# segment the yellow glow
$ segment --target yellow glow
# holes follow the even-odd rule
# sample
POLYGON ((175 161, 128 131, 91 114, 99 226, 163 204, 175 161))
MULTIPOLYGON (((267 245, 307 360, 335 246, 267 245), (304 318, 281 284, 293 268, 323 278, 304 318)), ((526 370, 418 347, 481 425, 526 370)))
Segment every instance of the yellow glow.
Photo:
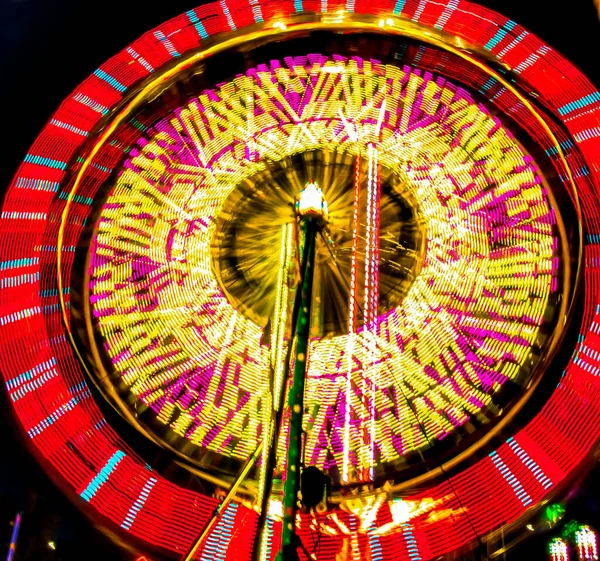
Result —
MULTIPOLYGON (((133 97, 115 117, 99 136, 91 150, 84 160, 76 175, 62 214, 58 237, 57 263, 59 298, 63 321, 67 328, 68 336, 76 349, 75 342, 69 328, 70 324, 65 299, 63 293, 62 250, 65 228, 74 198, 77 194, 83 177, 93 160, 120 124, 145 101, 153 89, 169 80, 198 61, 237 45, 270 34, 276 35, 282 31, 277 28, 270 30, 266 28, 239 36, 235 34, 201 51, 189 55, 163 73, 158 75, 133 97)), ((570 166, 566 159, 561 145, 541 114, 532 105, 508 80, 472 55, 450 45, 443 36, 432 37, 431 33, 413 22, 405 19, 396 20, 389 18, 390 25, 395 27, 394 31, 407 37, 423 40, 446 50, 467 61, 494 78, 521 101, 542 127, 551 141, 566 172, 572 191, 576 195, 577 189, 570 166)), ((341 9, 334 18, 330 13, 313 15, 311 21, 306 22, 300 21, 289 23, 296 30, 330 29, 337 30, 344 29, 377 30, 377 25, 368 17, 352 14, 353 20, 344 21, 348 13, 341 9)), ((581 224, 581 211, 578 198, 575 196, 576 211, 581 224)), ((581 261, 582 247, 580 249, 577 261, 581 261)), ((85 368, 85 362, 76 350, 85 368)), ((458 45, 463 46, 459 40, 458 45)))
MULTIPOLYGON (((373 403, 381 415, 369 429, 382 454, 375 461, 394 461, 404 453, 427 444, 403 398, 393 401, 388 388, 405 388, 432 439, 455 430, 450 417, 461 423, 491 404, 491 398, 478 384, 479 376, 456 338, 466 331, 478 330, 487 333, 472 352, 496 362, 499 375, 514 380, 537 335, 550 293, 553 241, 550 223, 533 232, 527 226, 550 209, 532 167, 522 167, 523 151, 486 111, 446 87, 392 66, 375 67, 366 60, 361 70, 353 60, 344 63, 344 75, 353 78, 352 93, 339 73, 322 72, 324 68, 339 68, 342 63, 330 61, 312 67, 279 68, 274 84, 271 72, 258 72, 256 77, 242 76, 223 86, 221 98, 202 94, 167 121, 170 128, 189 141, 186 148, 198 162, 182 161, 178 136, 160 132, 135 154, 119 177, 99 220, 91 282, 99 327, 111 356, 130 389, 151 406, 176 393, 173 380, 185 380, 191 371, 206 369, 217 373, 201 388, 183 386, 187 400, 172 399, 160 407, 159 418, 178 434, 217 452, 240 458, 248 456, 262 437, 258 412, 268 396, 269 350, 262 345, 262 329, 231 308, 211 270, 210 245, 223 201, 245 179, 265 168, 264 158, 277 160, 297 152, 328 147, 351 155, 368 152, 376 138, 378 162, 401 174, 422 209, 428 232, 427 262, 401 306, 380 319, 376 341, 361 331, 349 347, 347 335, 311 343, 306 402, 316 411, 307 440, 307 458, 320 467, 331 454, 337 463, 348 465, 349 455, 319 443, 328 410, 337 406, 341 388, 371 384, 373 403), (508 215, 518 217, 525 209, 531 216, 502 234, 507 248, 519 248, 519 254, 494 255, 482 210, 493 196, 509 198, 508 215), (435 102, 448 109, 445 123, 411 128, 411 104, 420 94, 427 103, 425 114, 436 115, 435 102), (313 101, 296 114, 279 89, 303 92, 305 76, 317 76, 313 101), (132 282, 133 266, 143 257, 157 266, 142 279, 132 282), (489 193, 489 176, 475 170, 481 160, 499 182, 489 193), (461 129, 471 132, 462 144, 451 150, 453 138, 461 129), (459 363, 464 375, 449 378, 445 365, 459 363), (422 365, 431 366, 441 377, 439 384, 432 384, 422 365), (248 119, 248 100, 267 109, 248 119), (258 156, 247 159, 245 148, 250 142, 258 156), (530 298, 533 272, 537 275, 534 300, 530 298), (519 321, 524 314, 535 319, 531 326, 519 321), (348 347, 356 361, 341 360, 348 347), (402 448, 392 445, 392 437, 402 437, 402 448), (459 197, 450 177, 465 190, 459 197), (209 432, 216 427, 223 429, 208 441, 209 432)), ((349 424, 335 428, 349 450, 359 450, 364 442, 362 432, 349 424)), ((354 415, 365 406, 353 388, 348 399, 354 415)), ((372 464, 371 446, 359 465, 372 464)))
POLYGON ((281 399, 281 393, 285 363, 285 352, 284 341, 285 331, 288 319, 289 297, 288 280, 293 263, 294 251, 293 224, 287 223, 282 226, 276 301, 274 309, 270 354, 272 367, 274 372, 274 406, 277 410, 281 399))
MULTIPOLYGON (((326 520, 318 525, 318 529, 325 534, 356 538, 360 534, 373 534, 381 536, 396 532, 405 524, 418 517, 428 514, 427 520, 431 521, 444 519, 451 516, 456 517, 466 512, 464 508, 455 509, 449 508, 438 508, 449 501, 453 497, 448 495, 436 500, 429 498, 414 500, 406 500, 399 498, 391 499, 384 491, 374 495, 358 496, 344 500, 340 505, 341 509, 357 517, 359 521, 358 527, 351 528, 339 518, 337 511, 333 511, 327 515, 326 520), (376 522, 380 510, 385 504, 389 505, 392 521, 378 526, 376 522)), ((352 547, 354 553, 359 554, 359 549, 352 547)))

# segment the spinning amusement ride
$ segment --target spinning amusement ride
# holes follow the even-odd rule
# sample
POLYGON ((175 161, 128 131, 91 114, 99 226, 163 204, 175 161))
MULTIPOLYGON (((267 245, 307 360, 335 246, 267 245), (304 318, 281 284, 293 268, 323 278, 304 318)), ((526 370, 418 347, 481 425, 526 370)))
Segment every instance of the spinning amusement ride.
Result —
POLYGON ((0 364, 12 410, 40 463, 86 514, 151 556, 190 560, 427 560, 474 549, 492 556, 500 538, 529 522, 587 463, 600 437, 600 360, 598 248, 600 241, 600 95, 572 65, 515 22, 467 1, 222 0, 193 9, 146 34, 94 72, 57 110, 29 151, 4 198, 0 222, 0 364))

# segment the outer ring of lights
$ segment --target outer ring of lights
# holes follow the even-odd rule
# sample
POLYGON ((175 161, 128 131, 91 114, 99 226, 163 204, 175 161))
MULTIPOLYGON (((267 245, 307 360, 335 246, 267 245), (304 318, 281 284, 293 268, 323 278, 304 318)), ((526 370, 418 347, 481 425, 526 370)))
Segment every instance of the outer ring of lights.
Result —
MULTIPOLYGON (((266 26, 256 20, 248 26, 248 33, 244 34, 234 29, 201 51, 194 50, 177 64, 167 65, 166 71, 156 78, 147 80, 116 108, 116 113, 107 123, 77 172, 63 210, 58 236, 57 253, 58 294, 65 326, 70 324, 64 295, 65 287, 61 265, 63 256, 62 242, 71 206, 77 196, 80 183, 92 161, 110 137, 135 109, 149 97, 161 91, 181 73, 204 59, 255 39, 269 37, 277 38, 292 31, 306 32, 316 30, 342 31, 348 29, 358 31, 387 32, 417 39, 446 50, 472 64, 495 79, 514 95, 533 116, 547 136, 563 166, 565 181, 573 194, 571 201, 579 219, 579 240, 583 239, 581 228, 581 211, 578 189, 561 144, 543 117, 531 103, 509 80, 474 57, 472 52, 489 61, 495 61, 508 71, 511 67, 480 46, 466 43, 440 30, 424 30, 422 25, 413 21, 397 21, 369 13, 358 14, 340 10, 333 16, 313 14, 291 14, 295 17, 282 25, 280 21, 270 26, 266 26)), ((518 400, 502 418, 497 426, 468 448, 446 461, 444 465, 393 487, 398 492, 425 484, 445 470, 454 469, 471 456, 485 447, 518 413, 534 392, 541 380, 541 371, 532 380, 518 400)), ((566 320, 556 326, 542 361, 552 357, 564 335, 563 330, 566 320)), ((149 438, 164 447, 165 443, 159 440, 124 407, 119 407, 120 413, 149 438)), ((578 247, 577 264, 573 284, 577 289, 583 250, 583 242, 578 247)), ((568 315, 574 301, 575 290, 570 300, 562 299, 560 317, 568 315)), ((225 484, 225 482, 201 470, 201 476, 210 481, 225 484)), ((76 353, 80 352, 69 328, 68 335, 76 353)), ((94 346, 93 353, 96 364, 101 362, 100 356, 94 346)), ((555 206, 554 196, 549 189, 548 194, 555 206)), ((181 455, 178 450, 167 445, 172 452, 181 455)), ((89 325, 88 339, 93 340, 89 325)), ((85 360, 80 356, 81 362, 86 369, 85 360)))
MULTIPOLYGON (((90 513, 106 517, 149 544, 181 552, 190 544, 214 508, 215 500, 174 486, 149 469, 111 430, 87 395, 73 357, 61 357, 73 370, 62 372, 49 352, 49 325, 57 338, 60 330, 58 295, 36 294, 37 283, 12 269, 29 266, 27 274, 35 276, 41 258, 52 258, 55 250, 33 247, 43 231, 40 226, 52 201, 54 185, 61 183, 68 160, 102 116, 72 112, 73 97, 67 99, 33 145, 5 198, 0 225, 4 243, 1 249, 3 291, 0 298, 0 337, 3 371, 14 406, 14 411, 41 458, 47 459, 63 485, 90 502, 90 513), (77 440, 79 453, 94 459, 86 469, 66 441, 77 440), (50 317, 44 325, 40 299, 51 298, 44 312, 50 317), (23 209, 27 199, 28 192, 31 212, 23 209), (69 116, 71 129, 62 127, 69 116), (131 511, 137 515, 128 523, 131 511), (154 513, 160 513, 160 524, 154 513)), ((600 182, 600 96, 568 62, 506 18, 466 2, 450 2, 446 5, 430 2, 400 2, 351 6, 356 10, 410 18, 432 27, 439 26, 487 49, 520 74, 565 124, 586 162, 566 149, 583 204, 586 230, 585 307, 578 345, 559 385, 542 411, 528 425, 489 456, 453 477, 453 486, 469 509, 478 533, 487 533, 499 524, 515 521, 529 506, 537 503, 583 461, 600 434, 600 338, 596 329, 598 275, 595 254, 600 243, 598 201, 600 182), (520 491, 501 472, 499 465, 508 470, 520 485, 520 491), (549 59, 561 70, 564 81, 561 85, 561 73, 543 59, 549 59), (583 432, 578 424, 584 415, 587 422, 583 432)), ((191 33, 179 35, 180 50, 196 48, 202 36, 228 30, 235 19, 238 26, 255 23, 260 3, 223 2, 202 6, 142 37, 131 48, 136 55, 170 61, 162 42, 166 29, 184 28, 191 33)), ((463 516, 450 530, 446 524, 432 523, 429 528, 406 528, 382 541, 383 553, 402 559, 412 558, 406 540, 414 541, 422 558, 435 556, 460 546, 476 537, 463 516)), ((119 63, 135 56, 126 50, 106 64, 74 93, 85 96, 96 86, 111 107, 120 102, 121 94, 147 74, 142 68, 120 74, 113 92, 97 87, 100 78, 119 72, 119 63)), ((238 546, 252 540, 255 517, 253 512, 238 506, 228 509, 229 523, 239 530, 221 545, 227 549, 227 559, 246 558, 247 548, 238 546)), ((267 21, 292 13, 301 3, 282 3, 263 6, 267 21)), ((445 482, 419 496, 447 496, 451 491, 445 482)), ((384 508, 377 517, 382 523, 390 518, 384 508)), ((216 539, 225 536, 223 524, 215 530, 216 539)), ((345 11, 343 6, 328 6, 331 12, 345 11)), ((66 341, 60 343, 61 352, 70 352, 66 341)), ((320 3, 311 2, 311 9, 322 9, 320 3)))

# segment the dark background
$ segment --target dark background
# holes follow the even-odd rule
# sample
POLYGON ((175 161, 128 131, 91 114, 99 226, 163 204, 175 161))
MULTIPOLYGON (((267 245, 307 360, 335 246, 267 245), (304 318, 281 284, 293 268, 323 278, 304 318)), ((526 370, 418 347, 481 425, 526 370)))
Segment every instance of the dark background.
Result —
MULTIPOLYGON (((76 86, 99 66, 146 31, 194 7, 200 2, 171 0, 157 4, 141 0, 106 0, 91 2, 84 0, 0 0, 0 115, 2 127, 0 161, 0 191, 5 188, 38 133, 60 103, 76 86)), ((15 561, 133 560, 142 554, 122 550, 103 537, 60 493, 23 447, 2 398, 0 465, 0 560, 5 558, 10 539, 12 519, 19 510, 24 514, 15 561), (49 541, 56 542, 56 551, 47 547, 49 541)), ((577 65, 596 85, 600 86, 600 24, 593 0, 488 0, 481 3, 509 17, 538 35, 577 65)), ((573 485, 566 517, 593 524, 600 530, 600 469, 573 485)), ((535 532, 532 537, 514 549, 507 558, 516 561, 546 559, 546 543, 551 533, 535 532)))

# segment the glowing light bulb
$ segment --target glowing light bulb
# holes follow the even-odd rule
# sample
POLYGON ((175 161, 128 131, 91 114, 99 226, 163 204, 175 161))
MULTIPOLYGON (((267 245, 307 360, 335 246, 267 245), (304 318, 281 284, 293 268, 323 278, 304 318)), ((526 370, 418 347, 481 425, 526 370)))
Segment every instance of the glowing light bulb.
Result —
POLYGON ((326 220, 328 216, 328 207, 323 195, 323 192, 316 182, 310 181, 300 193, 296 203, 296 210, 299 215, 304 217, 313 216, 321 217, 326 220))

